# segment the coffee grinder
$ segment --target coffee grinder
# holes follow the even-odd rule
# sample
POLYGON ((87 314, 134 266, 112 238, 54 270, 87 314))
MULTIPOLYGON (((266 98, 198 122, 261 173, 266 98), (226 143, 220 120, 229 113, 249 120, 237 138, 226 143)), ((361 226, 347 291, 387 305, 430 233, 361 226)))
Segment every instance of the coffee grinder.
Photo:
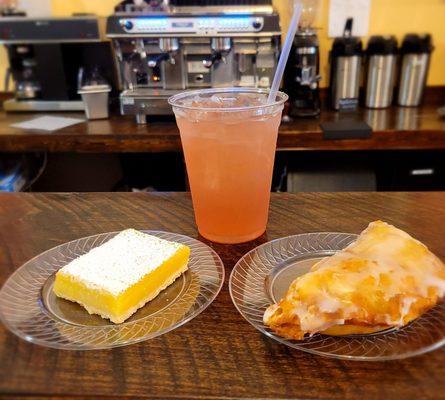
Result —
POLYGON ((320 114, 319 82, 321 78, 319 74, 319 41, 316 31, 313 26, 319 7, 319 0, 302 0, 303 9, 302 14, 299 24, 299 28, 295 36, 286 69, 284 79, 284 89, 289 96, 290 102, 289 115, 292 117, 315 117, 320 114))

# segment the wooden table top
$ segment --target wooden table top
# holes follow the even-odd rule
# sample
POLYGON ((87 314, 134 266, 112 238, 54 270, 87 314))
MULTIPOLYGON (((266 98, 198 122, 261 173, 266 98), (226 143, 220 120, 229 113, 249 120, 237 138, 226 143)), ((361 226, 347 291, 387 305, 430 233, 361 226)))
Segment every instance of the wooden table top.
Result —
MULTIPOLYGON (((31 152, 35 151, 116 153, 121 152, 177 152, 182 150, 179 134, 174 119, 152 120, 146 125, 137 125, 133 117, 113 114, 110 119, 85 122, 50 133, 42 131, 27 131, 10 127, 11 124, 32 118, 43 114, 24 114, 0 112, 0 152, 31 152)), ((324 110, 319 118, 311 119, 300 119, 281 124, 278 140, 278 150, 393 150, 397 149, 414 150, 445 149, 445 118, 439 118, 437 111, 437 103, 432 103, 419 108, 406 108, 394 107, 383 110, 368 110, 362 109, 355 115, 355 119, 367 122, 373 129, 372 137, 368 139, 340 140, 324 140, 319 123, 338 120, 345 117, 335 112, 324 110)), ((83 113, 74 113, 68 114, 60 113, 56 115, 73 116, 83 118, 83 113)))
MULTIPOLYGON (((445 193, 362 193, 320 194, 273 194, 267 234, 254 242, 241 245, 211 245, 220 255, 226 267, 226 281, 220 294, 207 310, 185 325, 167 334, 149 341, 126 347, 99 351, 58 351, 27 343, 0 327, 0 395, 22 398, 25 394, 37 398, 50 395, 54 399, 65 399, 70 396, 122 398, 127 395, 161 399, 173 398, 190 399, 286 398, 311 399, 445 399, 445 347, 424 355, 405 360, 384 362, 353 362, 325 358, 290 349, 265 337, 242 318, 231 302, 227 286, 228 276, 236 261, 250 249, 268 240, 292 234, 320 231, 339 231, 359 233, 371 221, 379 218, 398 226, 425 243, 441 258, 445 259, 444 233, 445 221, 445 193)), ((0 194, 0 284, 25 261, 47 249, 73 239, 102 232, 120 230, 128 227, 173 231, 197 237, 189 194, 103 193, 91 194, 0 194)))

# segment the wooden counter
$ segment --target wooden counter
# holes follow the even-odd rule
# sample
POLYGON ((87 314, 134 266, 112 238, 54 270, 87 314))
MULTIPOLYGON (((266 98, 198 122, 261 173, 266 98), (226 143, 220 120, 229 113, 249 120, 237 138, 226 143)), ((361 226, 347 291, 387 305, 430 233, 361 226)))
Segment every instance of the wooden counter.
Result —
MULTIPOLYGON (((226 270, 226 280, 220 293, 208 309, 185 325, 155 339, 125 347, 96 351, 61 351, 30 344, 16 337, 0 324, 0 397, 7 399, 15 398, 88 399, 150 398, 157 399, 292 399, 373 399, 436 400, 445 398, 445 347, 421 356, 403 360, 384 362, 354 362, 324 358, 288 348, 264 336, 243 319, 232 303, 228 289, 228 277, 236 261, 249 250, 266 241, 293 234, 321 231, 335 231, 359 233, 371 221, 379 218, 397 225, 428 245, 440 258, 445 259, 443 240, 445 226, 444 193, 380 193, 294 194, 272 194, 270 218, 267 233, 255 241, 240 245, 211 245, 223 260, 226 270)), ((189 194, 91 193, 87 194, 0 194, 0 285, 23 263, 41 252, 70 240, 103 232, 120 230, 129 227, 179 232, 199 239, 194 223, 189 194)))
MULTIPOLYGON (((91 121, 79 124, 51 133, 40 131, 27 131, 11 128, 10 124, 32 118, 42 114, 8 114, 0 112, 0 152, 31 152, 35 151, 64 152, 116 153, 123 152, 181 152, 181 143, 177 127, 173 118, 169 118, 157 121, 153 120, 146 125, 136 125, 134 117, 113 115, 107 120, 91 121)), ((323 122, 332 121, 345 117, 333 111, 323 111, 319 119, 301 119, 281 124, 278 142, 278 150, 390 150, 403 149, 417 150, 438 149, 445 150, 445 118, 440 118, 437 112, 437 104, 429 104, 419 108, 402 108, 394 107, 384 110, 360 110, 355 118, 366 121, 374 129, 371 139, 355 140, 324 140, 319 124, 323 122)), ((83 118, 83 114, 78 113, 72 114, 56 114, 83 118)))

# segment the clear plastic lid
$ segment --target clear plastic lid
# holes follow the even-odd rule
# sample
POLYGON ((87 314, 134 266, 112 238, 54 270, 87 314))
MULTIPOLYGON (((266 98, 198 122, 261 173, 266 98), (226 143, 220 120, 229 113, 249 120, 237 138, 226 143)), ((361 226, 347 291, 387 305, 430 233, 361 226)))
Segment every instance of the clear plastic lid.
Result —
POLYGON ((275 102, 267 103, 268 97, 270 90, 266 89, 244 88, 234 87, 232 88, 220 88, 196 90, 183 92, 169 98, 168 103, 175 108, 211 112, 232 112, 264 109, 264 108, 280 106, 289 98, 285 93, 278 92, 276 96, 275 102))

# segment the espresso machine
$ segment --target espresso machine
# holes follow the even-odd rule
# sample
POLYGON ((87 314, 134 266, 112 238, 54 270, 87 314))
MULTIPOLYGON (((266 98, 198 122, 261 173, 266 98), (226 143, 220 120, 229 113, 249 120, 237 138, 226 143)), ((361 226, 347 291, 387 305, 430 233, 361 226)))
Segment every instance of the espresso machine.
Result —
POLYGON ((9 111, 69 111, 84 110, 84 106, 78 93, 78 75, 80 70, 98 70, 110 85, 116 84, 114 61, 110 44, 101 34, 100 19, 94 16, 82 16, 62 18, 29 18, 22 16, 0 17, 0 42, 6 46, 10 66, 7 72, 5 82, 5 89, 9 92, 12 79, 14 83, 15 98, 4 102, 4 110, 9 111))
POLYGON ((299 24, 298 30, 295 36, 284 76, 284 89, 289 96, 290 102, 289 115, 292 117, 314 117, 320 114, 319 82, 321 78, 319 74, 319 41, 316 31, 313 26, 319 7, 319 0, 302 0, 303 9, 299 24))
POLYGON ((152 2, 127 0, 116 7, 115 14, 108 18, 107 27, 107 35, 113 42, 119 73, 121 92, 120 98, 121 114, 126 115, 135 115, 138 123, 145 123, 148 115, 169 115, 173 113, 167 102, 169 97, 181 91, 200 88, 233 86, 269 88, 271 84, 279 55, 281 34, 278 14, 274 11, 271 0, 219 0, 215 1, 203 0, 171 1, 162 5, 158 1, 154 10, 152 2))

